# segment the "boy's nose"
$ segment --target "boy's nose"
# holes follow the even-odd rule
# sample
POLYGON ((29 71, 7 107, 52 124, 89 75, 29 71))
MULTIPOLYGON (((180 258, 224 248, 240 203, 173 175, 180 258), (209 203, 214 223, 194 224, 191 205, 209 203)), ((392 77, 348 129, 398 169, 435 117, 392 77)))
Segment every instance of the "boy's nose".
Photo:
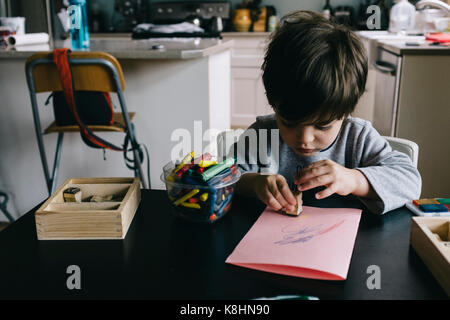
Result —
POLYGON ((301 141, 301 145, 305 146, 309 146, 310 143, 314 141, 314 134, 312 128, 307 127, 305 128, 299 129, 297 132, 297 138, 300 143, 301 141))

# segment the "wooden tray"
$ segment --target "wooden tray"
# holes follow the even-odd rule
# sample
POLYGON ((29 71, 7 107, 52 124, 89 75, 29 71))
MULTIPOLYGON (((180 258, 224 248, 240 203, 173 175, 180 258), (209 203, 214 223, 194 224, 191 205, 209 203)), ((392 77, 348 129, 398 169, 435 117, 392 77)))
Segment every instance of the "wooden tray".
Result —
POLYGON ((111 239, 121 239, 125 237, 141 199, 140 188, 140 182, 138 178, 70 178, 36 211, 35 216, 38 240, 111 239), (81 189, 83 201, 94 195, 104 196, 113 195, 122 199, 115 202, 83 202, 79 203, 71 202, 64 202, 63 191, 69 187, 77 187, 81 189))
POLYGON ((412 246, 424 262, 450 298, 450 217, 413 217, 411 227, 411 236, 410 241, 412 246))

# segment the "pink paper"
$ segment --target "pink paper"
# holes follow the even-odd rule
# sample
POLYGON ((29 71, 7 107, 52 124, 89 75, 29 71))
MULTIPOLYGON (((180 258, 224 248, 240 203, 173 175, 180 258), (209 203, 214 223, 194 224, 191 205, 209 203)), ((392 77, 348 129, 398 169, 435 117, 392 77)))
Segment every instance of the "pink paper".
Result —
POLYGON ((283 215, 267 208, 266 209, 227 259, 226 263, 269 272, 299 277, 328 280, 345 280, 347 275, 362 210, 345 208, 320 208, 303 206, 303 211, 300 216, 295 217, 283 215))

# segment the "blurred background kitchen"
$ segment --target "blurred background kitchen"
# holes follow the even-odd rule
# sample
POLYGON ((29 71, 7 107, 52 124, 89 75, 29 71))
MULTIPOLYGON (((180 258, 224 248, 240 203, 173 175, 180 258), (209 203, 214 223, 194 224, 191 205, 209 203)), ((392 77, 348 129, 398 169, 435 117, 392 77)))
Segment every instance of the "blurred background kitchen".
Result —
MULTIPOLYGON (((87 0, 88 19, 91 33, 131 32, 138 23, 151 22, 158 19, 159 10, 173 12, 169 4, 175 1, 155 0, 87 0)), ((41 32, 47 30, 47 21, 46 4, 52 5, 54 11, 53 16, 60 11, 62 7, 68 5, 68 1, 58 0, 0 0, 0 16, 21 16, 26 18, 26 31, 31 32, 41 32)), ((231 21, 235 9, 271 7, 275 9, 275 15, 280 17, 294 10, 302 9, 307 10, 322 11, 327 1, 309 0, 266 0, 262 1, 242 0, 230 0, 225 12, 215 12, 226 17, 224 21, 224 31, 230 31, 234 30, 231 21)), ((388 11, 393 4, 394 0, 332 0, 328 2, 332 9, 332 15, 357 29, 367 29, 364 19, 367 6, 374 4, 379 5, 382 10, 383 27, 387 28, 388 11)), ((197 8, 209 3, 213 4, 219 2, 210 0, 198 1, 181 0, 175 2, 184 4, 181 10, 189 16, 198 16, 197 8)), ((411 4, 415 4, 417 0, 411 0, 411 4)))
MULTIPOLYGON (((226 129, 246 128, 258 116, 274 112, 267 103, 260 70, 269 36, 284 15, 295 10, 313 10, 350 27, 357 32, 364 44, 369 60, 369 71, 366 89, 356 108, 355 116, 371 121, 380 134, 415 141, 419 146, 418 166, 423 178, 422 197, 450 197, 450 149, 448 127, 450 116, 450 0, 253 0, 209 1, 85 0, 91 51, 106 51, 117 58, 123 67, 127 85, 126 98, 137 112, 136 125, 139 138, 150 147, 152 188, 165 188, 158 177, 173 145, 169 138, 171 130, 185 126, 195 120, 204 119, 204 130, 211 128, 226 129), (373 4, 380 9, 375 30, 368 20, 375 13, 367 10, 373 4), (180 29, 180 22, 182 27, 188 26, 191 31, 180 29), (175 28, 161 26, 179 26, 175 28)), ((68 0, 0 0, 0 91, 2 116, 0 120, 0 143, 2 150, 0 161, 0 191, 6 191, 10 200, 8 206, 14 217, 18 217, 47 196, 32 126, 31 110, 24 72, 25 59, 37 51, 50 50, 56 46, 71 46, 67 12, 68 0), (13 44, 9 39, 21 34, 37 35, 40 42, 32 46, 13 44), (30 184, 36 189, 30 194, 30 184)), ((62 161, 63 165, 57 185, 70 176, 129 176, 120 156, 110 153, 105 167, 97 151, 87 150, 78 137, 67 138, 62 161)), ((43 115, 49 123, 53 114, 44 108, 43 115)), ((55 143, 55 138, 48 137, 50 143, 55 143)))

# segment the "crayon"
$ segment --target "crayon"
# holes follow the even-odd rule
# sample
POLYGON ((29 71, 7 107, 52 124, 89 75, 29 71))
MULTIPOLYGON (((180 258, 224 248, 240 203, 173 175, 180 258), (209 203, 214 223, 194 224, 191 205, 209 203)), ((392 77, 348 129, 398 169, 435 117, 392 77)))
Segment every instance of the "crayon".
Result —
POLYGON ((217 174, 206 182, 209 186, 217 184, 221 182, 229 176, 231 172, 230 168, 225 168, 224 170, 217 174))
POLYGON ((196 172, 196 173, 201 175, 205 170, 205 168, 203 167, 199 167, 196 172))
POLYGON ((196 179, 194 176, 184 175, 182 179, 183 183, 193 185, 205 184, 204 183, 200 178, 196 179))
POLYGON ((205 160, 201 160, 198 164, 199 167, 204 168, 209 167, 213 165, 217 165, 218 163, 217 161, 205 160))
POLYGON ((209 215, 212 215, 214 211, 215 203, 216 203, 217 195, 215 190, 212 190, 210 194, 210 202, 209 215))
POLYGON ((208 199, 208 195, 210 195, 206 192, 204 193, 200 196, 200 200, 203 202, 204 202, 208 199))
POLYGON ((220 181, 223 183, 231 180, 231 178, 229 175, 225 177, 220 181))
POLYGON ((194 165, 195 164, 198 164, 200 161, 205 160, 210 160, 212 159, 212 155, 209 153, 205 153, 198 157, 193 160, 194 165))
POLYGON ((231 200, 231 196, 229 196, 220 204, 221 205, 215 206, 215 210, 217 213, 221 213, 222 211, 227 205, 231 200))
POLYGON ((436 200, 441 204, 450 204, 450 198, 437 198, 436 200))
POLYGON ((192 161, 192 160, 194 156, 194 152, 193 151, 186 155, 178 166, 174 169, 173 173, 177 173, 180 170, 187 164, 192 161))
POLYGON ((419 204, 419 209, 424 212, 447 212, 449 211, 448 208, 441 204, 421 204, 420 206, 419 204))
POLYGON ((439 202, 435 199, 420 199, 416 200, 413 200, 413 204, 416 204, 414 205, 418 206, 426 204, 439 204, 439 202))
POLYGON ((199 201, 199 199, 197 198, 191 197, 193 198, 188 199, 188 202, 191 203, 198 203, 199 201))
POLYGON ((188 193, 174 202, 173 204, 176 206, 192 197, 200 191, 199 189, 193 189, 188 193))
POLYGON ((235 158, 227 158, 222 162, 209 168, 204 172, 201 175, 204 181, 207 181, 225 169, 231 167, 235 162, 235 158))
POLYGON ((183 166, 176 174, 178 177, 179 178, 181 178, 184 173, 189 170, 195 165, 193 164, 187 164, 183 166))
POLYGON ((232 203, 230 200, 223 210, 222 214, 226 213, 230 208, 232 203))
POLYGON ((196 203, 192 203, 182 202, 181 205, 185 207, 196 209, 201 209, 201 206, 200 205, 196 203))

